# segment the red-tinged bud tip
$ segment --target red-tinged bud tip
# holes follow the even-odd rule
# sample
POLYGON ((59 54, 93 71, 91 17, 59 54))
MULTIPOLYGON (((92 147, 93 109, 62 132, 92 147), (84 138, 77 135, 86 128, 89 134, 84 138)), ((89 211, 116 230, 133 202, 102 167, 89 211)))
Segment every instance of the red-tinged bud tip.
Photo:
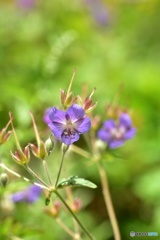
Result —
POLYGON ((73 207, 72 205, 72 210, 75 212, 79 212, 80 211, 82 207, 82 203, 81 199, 77 198, 75 200, 74 198, 73 207))
POLYGON ((28 164, 28 163, 30 160, 30 154, 29 153, 27 154, 24 152, 27 150, 21 151, 22 150, 17 150, 15 153, 11 152, 11 155, 13 159, 14 160, 19 164, 23 165, 28 164))

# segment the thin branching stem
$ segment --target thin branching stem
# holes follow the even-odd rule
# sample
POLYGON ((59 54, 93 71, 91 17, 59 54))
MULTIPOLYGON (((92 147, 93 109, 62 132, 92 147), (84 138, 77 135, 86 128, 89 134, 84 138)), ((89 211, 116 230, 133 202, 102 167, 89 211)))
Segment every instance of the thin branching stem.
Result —
POLYGON ((109 216, 113 230, 114 235, 114 239, 117 240, 121 240, 120 232, 119 229, 118 224, 115 213, 113 205, 111 198, 109 187, 107 176, 101 161, 100 160, 96 163, 98 163, 98 168, 101 181, 103 193, 103 198, 104 196, 105 203, 109 216))
POLYGON ((54 191, 54 192, 59 198, 68 210, 72 216, 76 221, 81 228, 89 238, 89 239, 94 240, 96 239, 88 232, 88 231, 83 225, 77 217, 69 206, 65 201, 62 196, 61 196, 57 190, 54 191))
POLYGON ((52 186, 52 184, 50 176, 48 169, 48 168, 47 164, 45 160, 42 161, 44 169, 48 178, 50 186, 52 186))
POLYGON ((59 170, 57 176, 55 184, 55 188, 56 188, 59 180, 62 168, 63 164, 63 162, 65 154, 69 147, 67 146, 65 150, 63 148, 62 153, 60 164, 59 170))
POLYGON ((69 234, 74 240, 75 238, 75 233, 66 226, 60 218, 56 218, 56 222, 63 228, 65 232, 69 234))
POLYGON ((30 182, 35 185, 40 187, 41 188, 49 190, 51 189, 49 187, 44 185, 45 184, 40 184, 33 181, 32 180, 22 176, 21 175, 17 173, 5 166, 5 164, 1 163, 0 162, 0 166, 3 170, 4 169, 8 172, 17 177, 22 179, 27 182, 30 182))
POLYGON ((27 165, 25 165, 24 168, 36 179, 43 185, 47 187, 47 189, 51 189, 50 188, 48 185, 48 184, 45 183, 33 170, 27 165))

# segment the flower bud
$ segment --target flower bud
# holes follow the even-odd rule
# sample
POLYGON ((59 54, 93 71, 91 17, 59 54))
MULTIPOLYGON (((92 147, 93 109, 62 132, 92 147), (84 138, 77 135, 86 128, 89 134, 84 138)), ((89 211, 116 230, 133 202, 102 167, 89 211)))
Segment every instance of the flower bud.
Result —
POLYGON ((97 105, 97 102, 93 103, 92 97, 96 89, 97 88, 94 88, 91 94, 87 97, 86 98, 83 104, 83 108, 85 112, 85 113, 89 113, 93 111, 97 105))
POLYGON ((1 185, 5 188, 9 180, 8 175, 6 173, 2 173, 0 176, 0 181, 1 185))
POLYGON ((65 110, 66 109, 67 109, 73 104, 77 101, 77 96, 74 96, 73 92, 70 92, 67 94, 68 93, 63 90, 61 90, 61 103, 65 110))
POLYGON ((75 98, 74 95, 71 89, 72 89, 72 86, 76 71, 76 67, 73 72, 72 78, 71 78, 69 86, 67 91, 61 90, 61 103, 64 108, 64 109, 68 109, 72 104, 76 102, 77 98, 77 95, 75 98))
POLYGON ((28 164, 28 163, 30 160, 30 152, 28 144, 24 149, 25 150, 20 149, 20 150, 15 151, 15 153, 11 152, 11 155, 13 159, 14 160, 18 163, 22 165, 28 164))
POLYGON ((12 153, 11 151, 11 155, 14 160, 18 163, 23 165, 28 163, 30 160, 30 155, 29 146, 27 145, 24 149, 23 151, 22 149, 18 139, 16 132, 14 128, 14 126, 12 122, 13 116, 12 118, 12 114, 11 112, 9 113, 12 129, 12 131, 14 136, 17 149, 15 152, 16 153, 12 153))
POLYGON ((54 143, 52 139, 51 138, 50 136, 45 142, 45 148, 49 156, 52 151, 54 147, 54 143))
POLYGON ((78 198, 74 199, 74 200, 72 208, 73 212, 79 212, 82 207, 82 203, 81 199, 78 198))
POLYGON ((10 136, 11 132, 12 131, 7 131, 8 127, 12 121, 13 119, 12 117, 10 120, 4 128, 0 130, 0 145, 7 141, 10 136))
POLYGON ((45 147, 45 144, 41 139, 39 135, 38 129, 33 115, 31 111, 30 113, 32 121, 35 134, 37 142, 37 146, 33 145, 35 144, 30 144, 30 145, 32 152, 35 156, 36 157, 42 159, 44 159, 48 154, 45 147))
POLYGON ((56 218, 60 212, 61 208, 61 202, 57 201, 55 201, 53 205, 54 206, 50 208, 46 207, 44 210, 45 213, 50 216, 54 218, 56 218))
POLYGON ((62 146, 62 152, 65 154, 69 148, 69 145, 67 145, 63 143, 62 146))
POLYGON ((38 147, 33 144, 29 144, 32 152, 35 157, 41 159, 45 159, 45 158, 48 154, 46 148, 45 147, 45 143, 41 140, 39 143, 38 147))

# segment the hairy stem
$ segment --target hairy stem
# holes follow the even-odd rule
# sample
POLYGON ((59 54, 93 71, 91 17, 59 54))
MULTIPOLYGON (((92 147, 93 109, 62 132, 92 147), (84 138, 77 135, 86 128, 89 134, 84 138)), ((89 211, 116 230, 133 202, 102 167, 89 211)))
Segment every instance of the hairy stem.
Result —
POLYGON ((113 230, 114 235, 114 239, 117 240, 121 240, 120 232, 119 229, 118 224, 114 210, 113 204, 111 198, 109 187, 107 176, 102 164, 102 162, 98 161, 98 168, 101 180, 102 187, 103 191, 103 194, 105 202, 106 207, 108 211, 109 216, 113 230))
POLYGON ((50 176, 48 169, 47 164, 45 160, 42 161, 44 169, 48 178, 50 186, 52 186, 52 184, 50 176))

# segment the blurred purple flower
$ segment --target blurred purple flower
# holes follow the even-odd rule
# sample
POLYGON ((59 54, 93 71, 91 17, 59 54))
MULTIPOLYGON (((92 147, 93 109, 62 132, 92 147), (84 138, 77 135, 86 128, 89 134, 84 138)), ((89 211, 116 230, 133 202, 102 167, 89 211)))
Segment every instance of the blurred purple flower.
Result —
POLYGON ((17 0, 17 6, 24 9, 30 9, 34 7, 36 3, 36 0, 17 0))
POLYGON ((132 123, 131 119, 129 115, 125 113, 124 113, 120 116, 119 121, 117 124, 114 120, 109 120, 104 122, 103 126, 98 132, 98 138, 107 143, 108 143, 109 148, 116 148, 124 144, 125 141, 130 139, 133 138, 136 132, 136 130, 133 126, 132 128, 132 123))
POLYGON ((67 145, 69 145, 76 141, 78 141, 80 137, 80 134, 88 132, 91 126, 91 122, 89 117, 86 117, 85 113, 83 108, 76 104, 73 104, 72 106, 65 111, 59 110, 55 107, 52 108, 49 114, 50 121, 51 121, 48 125, 57 139, 61 141, 67 145))
POLYGON ((43 117, 43 121, 48 125, 51 121, 49 117, 49 114, 52 108, 50 107, 46 109, 43 117))
POLYGON ((103 26, 104 25, 108 24, 109 19, 109 15, 108 11, 106 7, 101 0, 85 0, 86 5, 87 4, 90 11, 92 15, 98 24, 103 26))
POLYGON ((37 201, 42 191, 43 190, 39 187, 35 185, 31 185, 31 186, 21 191, 14 193, 11 197, 12 201, 15 202, 23 202, 21 201, 25 202, 32 203, 36 201, 36 199, 37 201))

